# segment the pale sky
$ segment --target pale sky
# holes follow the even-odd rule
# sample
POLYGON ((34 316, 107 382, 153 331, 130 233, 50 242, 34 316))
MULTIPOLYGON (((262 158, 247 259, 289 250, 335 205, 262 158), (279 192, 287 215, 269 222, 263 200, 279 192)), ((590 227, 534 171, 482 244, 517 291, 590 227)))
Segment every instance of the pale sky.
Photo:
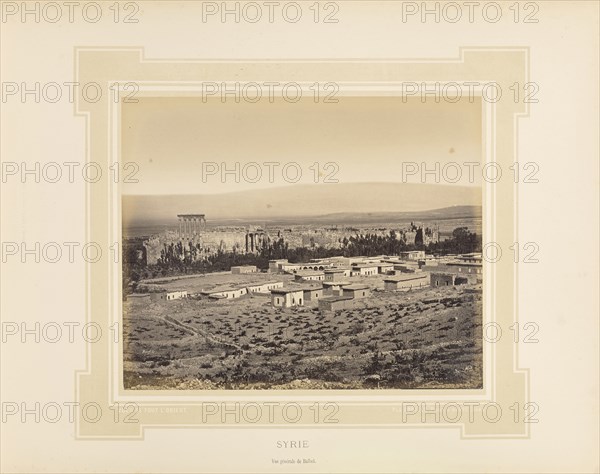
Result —
MULTIPOLYGON (((480 100, 451 103, 429 101, 423 104, 419 98, 411 98, 405 103, 398 97, 341 97, 338 103, 314 103, 312 97, 302 98, 298 103, 288 103, 281 99, 269 104, 268 99, 257 103, 227 101, 223 104, 219 98, 209 98, 205 104, 201 98, 140 98, 138 103, 122 105, 122 163, 135 162, 140 166, 135 175, 139 183, 123 184, 123 194, 209 194, 284 186, 295 180, 297 165, 287 165, 287 176, 281 172, 284 164, 297 162, 302 173, 298 184, 314 184, 315 170, 310 168, 317 161, 322 173, 321 181, 328 174, 341 183, 366 182, 402 182, 403 163, 415 162, 421 169, 423 161, 431 170, 438 161, 441 168, 450 161, 461 164, 462 178, 456 185, 481 185, 481 172, 475 174, 475 181, 470 184, 466 162, 482 162, 482 120, 480 100), (239 164, 239 172, 222 176, 223 161, 231 171, 239 164), (258 163, 262 175, 258 178, 256 167, 249 162, 258 163), (266 162, 278 162, 279 166, 262 164, 266 162), (329 161, 337 164, 323 169, 329 161), (236 173, 241 178, 239 183, 235 183, 236 173), (271 170, 274 178, 269 183, 271 170), (244 170, 249 180, 244 180, 244 170)), ((408 182, 421 182, 421 173, 406 178, 408 182)), ((425 182, 434 183, 434 175, 428 175, 425 182)))

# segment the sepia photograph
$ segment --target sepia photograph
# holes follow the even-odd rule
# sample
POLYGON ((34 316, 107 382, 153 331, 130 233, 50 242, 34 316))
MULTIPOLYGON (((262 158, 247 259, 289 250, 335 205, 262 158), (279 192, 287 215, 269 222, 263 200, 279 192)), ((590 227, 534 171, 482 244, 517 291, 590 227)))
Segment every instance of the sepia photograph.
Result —
POLYGON ((368 0, 261 1, 249 0, 117 0, 105 1, 0 0, 0 473, 264 474, 541 473, 600 474, 599 132, 600 2, 587 0, 438 1, 368 0))
POLYGON ((483 385, 482 342, 482 289, 484 284, 482 250, 482 105, 480 99, 448 104, 414 98, 340 95, 331 101, 314 101, 312 95, 291 103, 286 96, 253 102, 215 97, 140 98, 138 103, 122 105, 122 159, 131 176, 122 187, 123 295, 123 384, 125 389, 245 390, 408 389, 481 389, 483 385))

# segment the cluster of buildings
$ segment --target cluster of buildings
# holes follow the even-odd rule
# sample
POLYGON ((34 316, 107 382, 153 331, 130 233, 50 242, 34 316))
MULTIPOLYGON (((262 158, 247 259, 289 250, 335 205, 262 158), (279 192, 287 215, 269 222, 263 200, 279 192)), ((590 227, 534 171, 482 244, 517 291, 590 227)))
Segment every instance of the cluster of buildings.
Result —
POLYGON ((186 291, 166 291, 150 294, 150 300, 171 300, 190 297, 215 301, 233 300, 248 295, 269 295, 273 307, 286 308, 301 306, 316 306, 323 311, 334 311, 351 307, 354 301, 371 296, 375 284, 368 284, 371 277, 379 276, 378 282, 383 284, 383 291, 406 291, 427 287, 451 286, 463 284, 482 283, 482 254, 475 254, 441 257, 433 257, 420 250, 404 252, 400 256, 350 257, 335 257, 313 260, 303 263, 291 263, 286 259, 270 260, 268 273, 274 277, 266 280, 264 273, 258 278, 252 274, 260 273, 256 266, 247 265, 231 267, 231 275, 247 275, 247 279, 237 277, 238 282, 213 286, 191 294, 186 291), (348 280, 354 277, 362 277, 353 281, 348 280))

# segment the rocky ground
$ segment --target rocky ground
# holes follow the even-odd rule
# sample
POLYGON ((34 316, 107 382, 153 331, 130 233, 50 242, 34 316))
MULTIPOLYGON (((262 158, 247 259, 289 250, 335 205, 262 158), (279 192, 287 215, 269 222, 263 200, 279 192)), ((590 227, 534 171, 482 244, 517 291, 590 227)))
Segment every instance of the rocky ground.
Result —
POLYGON ((269 296, 248 295, 238 300, 223 302, 213 302, 191 299, 155 302, 141 301, 124 303, 124 384, 127 389, 327 389, 402 388, 482 388, 482 303, 481 286, 458 286, 402 292, 386 292, 379 288, 368 298, 356 301, 353 308, 341 311, 320 313, 315 306, 290 309, 272 308, 269 296))

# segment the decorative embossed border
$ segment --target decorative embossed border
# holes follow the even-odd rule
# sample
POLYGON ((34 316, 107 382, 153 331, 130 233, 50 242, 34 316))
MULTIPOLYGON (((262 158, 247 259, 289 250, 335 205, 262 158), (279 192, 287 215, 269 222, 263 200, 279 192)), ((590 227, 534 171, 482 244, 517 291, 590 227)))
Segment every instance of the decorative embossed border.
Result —
MULTIPOLYGON (((97 421, 78 417, 76 432, 78 438, 142 438, 146 428, 242 427, 353 428, 395 427, 460 428, 461 436, 470 438, 497 437, 529 437, 528 425, 520 415, 516 421, 510 407, 516 403, 522 408, 528 399, 528 370, 518 368, 518 349, 511 337, 505 337, 484 348, 486 370, 484 390, 286 391, 268 391, 255 394, 244 391, 179 392, 171 391, 126 391, 122 389, 118 367, 121 353, 119 345, 104 337, 97 343, 88 343, 85 370, 76 373, 76 399, 81 405, 96 403, 104 413, 115 413, 115 402, 124 408, 120 417, 103 416, 97 421), (225 403, 234 411, 267 406, 267 401, 300 409, 299 418, 282 415, 282 410, 273 410, 274 417, 254 424, 244 418, 206 416, 206 410, 225 403), (407 403, 426 404, 431 414, 419 419, 404 417, 403 410, 407 403), (315 417, 315 402, 323 412, 336 406, 335 423, 327 423, 326 416, 315 417), (446 422, 450 414, 465 410, 458 422, 446 422), (126 423, 127 402, 138 408, 126 423), (472 406, 473 422, 469 418, 465 406, 472 406), (488 405, 495 405, 489 414, 483 413, 488 405), (495 422, 497 406, 503 415, 495 422), (438 420, 435 413, 448 415, 438 420)), ((408 82, 438 83, 496 82, 505 93, 514 83, 525 84, 528 77, 528 48, 464 48, 457 59, 365 60, 356 59, 278 60, 149 60, 144 57, 143 48, 76 48, 76 81, 81 84, 96 82, 107 92, 116 83, 152 84, 154 91, 163 89, 165 95, 194 95, 170 90, 176 83, 197 84, 202 81, 225 82, 231 81, 328 82, 344 83, 381 84, 408 82)), ((109 178, 106 172, 99 181, 87 184, 86 197, 87 226, 86 241, 98 243, 105 251, 99 262, 87 264, 86 322, 98 323, 105 335, 120 315, 120 266, 114 262, 108 250, 120 232, 120 189, 109 178)), ((120 138, 119 119, 120 104, 115 104, 107 93, 94 103, 77 99, 75 113, 87 119, 86 161, 98 163, 106 170, 118 158, 120 138)), ((506 169, 517 161, 517 118, 527 115, 527 105, 506 96, 493 104, 485 103, 484 128, 487 132, 484 156, 506 169)), ((517 307, 518 273, 512 258, 504 258, 485 267, 484 318, 507 328, 518 320, 517 307)), ((517 239, 517 187, 511 179, 504 179, 484 189, 484 238, 508 249, 517 239)))

